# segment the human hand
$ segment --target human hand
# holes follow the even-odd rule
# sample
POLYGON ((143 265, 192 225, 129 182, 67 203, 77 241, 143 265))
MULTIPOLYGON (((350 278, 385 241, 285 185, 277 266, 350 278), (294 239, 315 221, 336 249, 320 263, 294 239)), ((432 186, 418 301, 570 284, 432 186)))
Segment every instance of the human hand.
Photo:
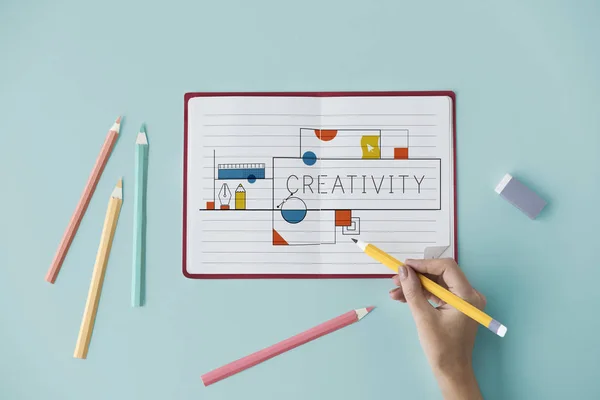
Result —
POLYGON ((425 259, 423 260, 406 260, 406 266, 399 267, 399 274, 393 277, 393 281, 398 287, 390 291, 391 298, 408 304, 416 324, 420 342, 439 384, 445 399, 482 399, 472 367, 472 353, 478 327, 478 323, 422 288, 417 271, 481 310, 485 307, 486 301, 485 297, 471 286, 464 274, 453 259, 425 259), (432 306, 428 300, 436 303, 436 307, 432 306))

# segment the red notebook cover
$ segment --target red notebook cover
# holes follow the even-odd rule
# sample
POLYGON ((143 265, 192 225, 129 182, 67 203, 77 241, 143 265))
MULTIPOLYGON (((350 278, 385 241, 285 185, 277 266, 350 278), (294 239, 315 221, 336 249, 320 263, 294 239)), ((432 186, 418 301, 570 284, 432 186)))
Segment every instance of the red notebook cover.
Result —
POLYGON ((345 97, 368 97, 385 96, 396 97, 400 96, 411 97, 430 97, 439 96, 452 98, 452 118, 453 174, 454 216, 454 258, 458 262, 457 195, 456 158, 456 94, 452 91, 367 91, 365 92, 196 92, 186 93, 184 97, 184 107, 183 186, 183 219, 182 250, 182 271, 184 276, 191 279, 338 279, 391 278, 393 274, 386 275, 380 274, 251 274, 192 274, 187 271, 187 180, 188 154, 188 103, 190 99, 197 97, 235 97, 239 96, 246 97, 345 97))

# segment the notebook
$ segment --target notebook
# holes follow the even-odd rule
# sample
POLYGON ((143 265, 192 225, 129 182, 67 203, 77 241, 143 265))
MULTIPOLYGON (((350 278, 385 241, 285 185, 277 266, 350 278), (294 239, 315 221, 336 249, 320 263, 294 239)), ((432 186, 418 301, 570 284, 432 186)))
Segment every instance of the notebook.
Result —
POLYGON ((356 238, 372 243, 399 259, 456 257, 455 96, 454 92, 362 92, 302 93, 186 93, 184 106, 183 273, 187 278, 367 278, 390 277, 389 270, 361 252, 351 239, 356 238))

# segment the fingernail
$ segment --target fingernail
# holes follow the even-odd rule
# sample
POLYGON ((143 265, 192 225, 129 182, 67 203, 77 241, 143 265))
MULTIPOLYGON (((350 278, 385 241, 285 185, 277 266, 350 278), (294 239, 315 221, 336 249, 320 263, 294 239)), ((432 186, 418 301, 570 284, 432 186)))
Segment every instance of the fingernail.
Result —
POLYGON ((398 270, 398 275, 400 279, 401 280, 405 280, 407 277, 408 276, 406 267, 404 266, 400 266, 398 270))

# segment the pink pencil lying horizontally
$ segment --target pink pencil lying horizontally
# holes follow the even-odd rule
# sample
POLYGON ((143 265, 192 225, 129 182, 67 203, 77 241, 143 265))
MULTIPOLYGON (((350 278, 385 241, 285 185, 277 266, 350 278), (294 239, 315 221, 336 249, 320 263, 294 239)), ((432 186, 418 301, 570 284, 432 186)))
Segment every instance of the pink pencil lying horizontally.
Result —
POLYGON ((348 312, 276 344, 254 353, 202 375, 201 378, 206 387, 221 380, 229 377, 251 367, 308 342, 347 326, 358 321, 368 314, 375 307, 368 307, 354 310, 348 312))
POLYGON ((118 117, 110 129, 82 194, 60 243, 51 265, 46 276, 46 282, 54 283, 71 244, 86 211, 113 148, 119 133, 121 117, 118 117))

